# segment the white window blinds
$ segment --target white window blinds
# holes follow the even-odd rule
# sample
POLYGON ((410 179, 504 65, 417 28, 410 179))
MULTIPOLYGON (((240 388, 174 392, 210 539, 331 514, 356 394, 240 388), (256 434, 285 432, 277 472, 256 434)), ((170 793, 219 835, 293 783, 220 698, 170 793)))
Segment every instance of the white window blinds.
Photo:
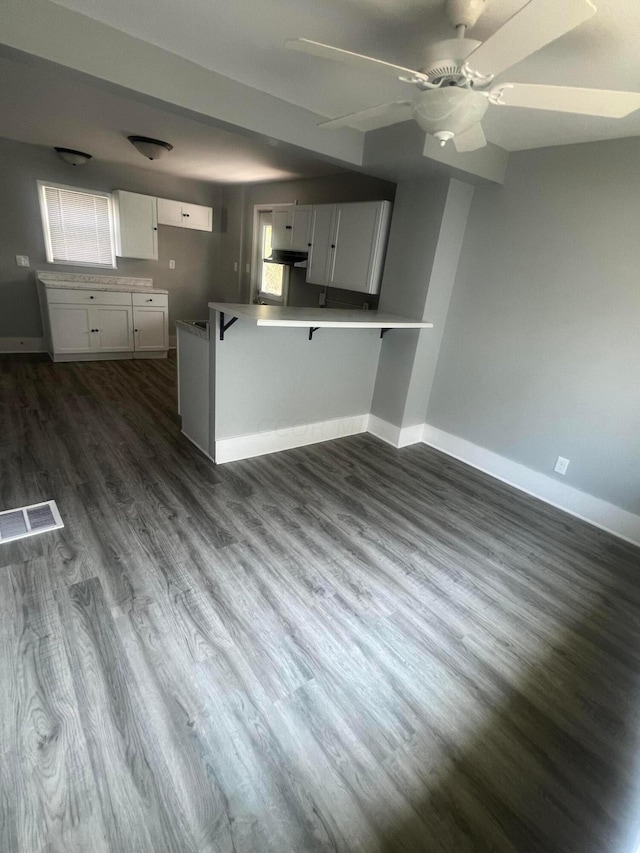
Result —
POLYGON ((115 259, 111 199, 110 194, 40 183, 40 197, 48 262, 115 267, 115 259))

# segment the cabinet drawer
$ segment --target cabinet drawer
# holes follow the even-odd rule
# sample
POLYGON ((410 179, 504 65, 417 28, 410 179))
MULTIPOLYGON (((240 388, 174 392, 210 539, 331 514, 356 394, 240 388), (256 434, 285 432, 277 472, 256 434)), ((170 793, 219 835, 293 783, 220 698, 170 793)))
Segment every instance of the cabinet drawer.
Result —
POLYGON ((131 292, 113 291, 81 290, 57 288, 47 288, 47 298, 49 303, 64 304, 89 305, 131 305, 131 292))
POLYGON ((149 307, 168 307, 168 294, 163 294, 135 292, 132 294, 134 306, 149 307))

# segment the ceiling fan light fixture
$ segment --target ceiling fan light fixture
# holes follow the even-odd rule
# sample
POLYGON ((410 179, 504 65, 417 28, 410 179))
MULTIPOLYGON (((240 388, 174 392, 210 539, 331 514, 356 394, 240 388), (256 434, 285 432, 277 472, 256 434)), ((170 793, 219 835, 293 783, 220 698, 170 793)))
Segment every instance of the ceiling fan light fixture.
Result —
POLYGON ((161 140, 143 136, 133 135, 134 136, 127 136, 132 145, 145 157, 150 160, 156 160, 170 152, 174 148, 171 144, 161 140))
POLYGON ((471 127, 481 121, 489 105, 488 98, 479 92, 452 86, 424 92, 415 97, 412 106, 414 119, 422 129, 442 141, 442 134, 449 134, 444 139, 445 143, 455 135, 462 134, 471 127))
POLYGON ((56 146, 54 149, 60 158, 67 163, 74 166, 81 165, 92 159, 92 155, 77 150, 56 146))

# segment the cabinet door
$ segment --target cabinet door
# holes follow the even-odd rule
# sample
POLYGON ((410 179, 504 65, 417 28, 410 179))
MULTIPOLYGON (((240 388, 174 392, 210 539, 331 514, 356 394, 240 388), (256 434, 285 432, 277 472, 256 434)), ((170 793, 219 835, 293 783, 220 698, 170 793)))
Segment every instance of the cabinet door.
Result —
POLYGON ((51 329, 53 350, 56 353, 83 353, 90 352, 94 349, 93 316, 93 308, 85 305, 75 304, 49 304, 49 313, 51 329))
POLYGON ((290 242, 290 249, 298 251, 308 251, 309 247, 311 228, 312 206, 308 205, 294 205, 292 212, 292 220, 290 233, 291 237, 290 242))
POLYGON ((336 206, 335 248, 330 279, 331 286, 361 292, 371 293, 372 275, 380 229, 382 209, 381 204, 377 202, 366 202, 340 205, 336 206))
POLYGON ((182 226, 195 230, 212 231, 212 208, 200 205, 182 203, 181 207, 182 221, 182 226))
POLYGON ((152 351, 168 349, 168 309, 161 307, 143 308, 137 307, 133 309, 134 317, 135 351, 152 351))
POLYGON ((175 226, 178 227, 183 227, 182 206, 181 202, 167 199, 157 198, 158 218, 158 224, 175 226))
POLYGON ((306 280, 310 283, 328 285, 332 253, 333 220, 335 211, 335 205, 320 205, 312 207, 312 222, 307 273, 306 280))
POLYGON ((271 243, 272 249, 282 250, 291 249, 292 221, 293 205, 274 205, 272 212, 272 230, 271 243))
POLYGON ((157 201, 155 197, 118 190, 113 192, 116 214, 116 254, 121 257, 158 260, 157 228, 157 201))
POLYGON ((93 333, 95 350, 103 352, 128 352, 133 351, 133 312, 131 306, 97 306, 92 309, 93 320, 95 332, 93 333))

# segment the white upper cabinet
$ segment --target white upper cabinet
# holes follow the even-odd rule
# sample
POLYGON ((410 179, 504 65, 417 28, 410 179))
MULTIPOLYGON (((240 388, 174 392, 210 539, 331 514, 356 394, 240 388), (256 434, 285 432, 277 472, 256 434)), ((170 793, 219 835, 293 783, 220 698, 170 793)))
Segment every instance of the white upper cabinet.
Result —
POLYGON ((307 274, 307 282, 371 294, 378 294, 382 275, 392 204, 387 201, 364 202, 313 206, 310 253, 307 274))
POLYGON ((319 205, 313 207, 312 216, 309 254, 306 280, 310 283, 324 285, 329 284, 330 270, 330 263, 332 259, 332 253, 331 249, 333 234, 333 225, 335 214, 335 205, 319 205))
POLYGON ((309 248, 312 213, 312 205, 301 205, 286 204, 274 206, 272 216, 272 239, 271 244, 273 249, 308 252, 309 248))
POLYGON ((181 202, 160 198, 157 199, 158 215, 158 224, 165 225, 169 225, 183 228, 182 206, 181 202))
POLYGON ((167 225, 205 231, 212 231, 213 217, 213 208, 166 199, 157 198, 158 212, 158 224, 167 225))
POLYGON ((155 197, 119 190, 115 190, 113 194, 115 218, 116 255, 124 258, 158 259, 157 203, 155 197))

